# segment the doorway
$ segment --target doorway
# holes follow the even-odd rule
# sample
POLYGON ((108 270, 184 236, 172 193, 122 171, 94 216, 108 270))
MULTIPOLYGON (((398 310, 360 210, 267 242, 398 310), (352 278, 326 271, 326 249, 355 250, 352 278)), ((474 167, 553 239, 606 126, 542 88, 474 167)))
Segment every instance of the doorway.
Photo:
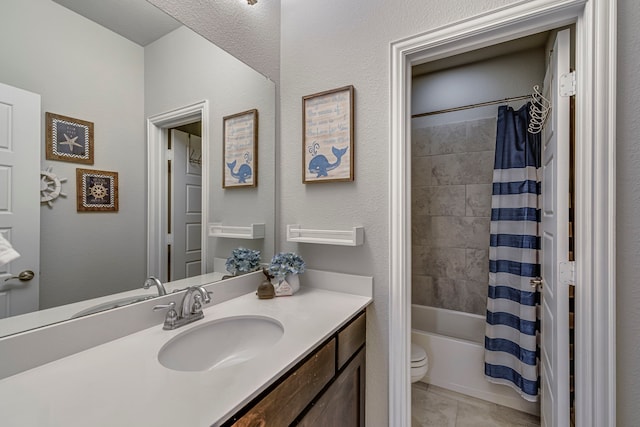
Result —
MULTIPOLYGON (((412 346, 425 349, 432 368, 421 381, 425 385, 441 387, 531 414, 539 414, 540 400, 548 399, 547 405, 557 407, 556 418, 569 420, 569 309, 567 284, 558 284, 545 254, 555 254, 563 263, 569 260, 568 204, 570 127, 571 119, 558 120, 560 114, 568 114, 572 94, 547 100, 558 80, 553 75, 570 72, 570 29, 545 32, 412 67, 412 180, 411 187, 412 293, 412 346), (542 331, 541 359, 535 358, 539 336, 537 302, 542 298, 546 305, 542 331), (545 335, 552 334, 558 345, 545 351, 545 335), (544 285, 532 287, 538 275, 545 279, 544 285), (551 386, 539 390, 539 376, 551 386), (557 164, 559 169, 549 174, 550 167, 557 164), (539 226, 546 238, 540 239, 539 226)), ((416 413, 425 413, 423 407, 413 404, 416 413)), ((552 425, 547 416, 543 425, 552 425)))
POLYGON ((167 233, 169 237, 167 245, 167 277, 172 281, 188 278, 202 274, 202 261, 201 257, 202 243, 202 146, 201 138, 202 132, 202 122, 195 122, 169 129, 168 149, 171 154, 167 160, 167 202, 167 233))
MULTIPOLYGON (((485 377, 485 368, 494 366, 502 371, 512 364, 510 353, 502 351, 490 353, 501 362, 485 366, 485 332, 488 290, 504 289, 518 295, 518 302, 498 297, 493 300, 499 306, 489 311, 512 311, 520 306, 520 320, 535 322, 535 308, 524 304, 536 304, 526 274, 534 274, 533 269, 538 267, 537 253, 528 235, 526 242, 496 243, 515 233, 536 232, 536 217, 521 221, 499 222, 491 213, 502 197, 512 210, 523 204, 536 210, 536 187, 526 186, 521 193, 512 188, 505 196, 492 189, 496 178, 512 187, 524 176, 494 177, 494 160, 497 155, 496 130, 500 109, 505 117, 509 112, 530 115, 526 107, 536 86, 541 87, 544 81, 549 33, 545 32, 416 66, 412 70, 411 154, 412 160, 411 209, 412 271, 411 283, 412 331, 412 346, 422 347, 429 357, 430 369, 422 383, 445 388, 539 416, 538 392, 489 383, 485 377), (449 349, 467 331, 471 336, 461 351, 467 358, 453 363, 449 349), (419 320, 430 315, 448 319, 446 329, 419 320), (511 228, 503 231, 492 229, 498 225, 511 228), (509 251, 499 258, 496 253, 509 251)), ((514 329, 509 341, 518 351, 535 353, 535 329, 530 335, 514 329)), ((509 370, 509 375, 519 375, 536 389, 535 358, 526 369, 509 370)), ((525 130, 524 139, 532 144, 541 138, 525 130)), ((535 169, 531 170, 527 182, 536 183, 535 169)), ((506 337, 490 335, 492 342, 502 342, 506 337)), ((510 146, 518 144, 513 138, 503 143, 510 146)), ((500 331, 508 326, 498 317, 500 331)), ((414 405, 414 413, 422 408, 414 405)))
POLYGON ((576 322, 576 424, 582 426, 615 425, 615 337, 614 322, 615 285, 614 233, 610 232, 615 216, 613 194, 608 191, 615 179, 614 154, 615 128, 612 112, 615 105, 615 1, 593 0, 586 3, 581 1, 520 3, 491 13, 392 44, 391 49, 391 86, 390 219, 390 329, 389 333, 390 387, 390 425, 409 425, 410 403, 409 395, 410 295, 411 248, 406 240, 411 198, 408 191, 410 152, 410 66, 482 48, 576 22, 577 36, 576 63, 582 74, 577 84, 576 109, 576 136, 581 145, 576 147, 575 248, 576 309, 578 314, 576 322), (598 269, 591 268, 597 259, 598 269))
POLYGON ((185 191, 179 191, 184 198, 178 203, 184 208, 181 231, 180 243, 184 243, 183 252, 186 256, 180 259, 181 269, 176 268, 175 252, 172 248, 173 255, 170 259, 170 250, 175 240, 170 230, 175 230, 175 215, 169 215, 172 198, 175 206, 175 196, 177 192, 168 172, 169 166, 179 161, 184 167, 184 174, 199 176, 200 186, 209 181, 209 119, 208 101, 207 100, 147 118, 148 176, 147 276, 157 276, 163 283, 171 280, 169 259, 174 265, 173 270, 184 270, 184 274, 196 275, 205 273, 207 255, 206 236, 203 232, 208 215, 209 198, 208 193, 185 179, 181 185, 185 191), (196 133, 187 126, 193 123, 200 123, 200 137, 194 136, 190 147, 188 135, 179 145, 183 148, 177 156, 168 149, 171 133, 175 138, 189 134, 183 130, 196 133), (195 211, 200 210, 200 219, 194 218, 195 211), (200 142, 200 154, 196 147, 198 138, 200 142), (197 254, 199 248, 200 255, 193 259, 188 257, 197 254), (186 126, 182 131, 174 129, 186 126))

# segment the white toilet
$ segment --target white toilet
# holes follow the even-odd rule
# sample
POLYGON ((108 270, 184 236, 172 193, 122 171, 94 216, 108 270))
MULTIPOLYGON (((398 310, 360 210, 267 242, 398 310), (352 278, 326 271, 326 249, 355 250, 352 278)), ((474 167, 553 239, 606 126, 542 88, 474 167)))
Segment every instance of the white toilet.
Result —
POLYGON ((426 375, 428 368, 428 358, 425 350, 420 346, 411 342, 411 382, 414 383, 422 379, 426 375))

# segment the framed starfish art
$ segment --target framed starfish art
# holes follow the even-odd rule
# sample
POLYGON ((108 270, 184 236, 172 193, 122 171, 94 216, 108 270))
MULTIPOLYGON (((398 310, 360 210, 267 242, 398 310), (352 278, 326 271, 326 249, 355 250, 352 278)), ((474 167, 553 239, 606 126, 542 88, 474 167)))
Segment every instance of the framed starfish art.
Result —
POLYGON ((94 126, 92 122, 82 120, 47 112, 46 115, 46 159, 51 160, 56 160, 86 164, 94 164, 93 156, 94 126))

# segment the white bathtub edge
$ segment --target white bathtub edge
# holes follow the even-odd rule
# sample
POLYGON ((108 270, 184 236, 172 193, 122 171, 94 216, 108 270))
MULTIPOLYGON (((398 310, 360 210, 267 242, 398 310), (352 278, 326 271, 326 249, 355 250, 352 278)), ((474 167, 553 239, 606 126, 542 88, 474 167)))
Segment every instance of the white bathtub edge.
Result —
POLYGON ((428 374, 420 381, 439 387, 538 416, 540 415, 540 404, 524 400, 517 392, 508 386, 490 383, 484 376, 484 347, 479 343, 449 337, 412 328, 411 338, 412 342, 424 348, 427 353, 429 366, 428 374))

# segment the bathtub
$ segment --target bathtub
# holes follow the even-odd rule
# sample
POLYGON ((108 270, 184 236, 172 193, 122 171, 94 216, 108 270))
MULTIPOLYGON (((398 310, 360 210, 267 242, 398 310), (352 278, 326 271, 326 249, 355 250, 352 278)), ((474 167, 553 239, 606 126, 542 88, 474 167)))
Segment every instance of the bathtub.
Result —
POLYGON ((429 361, 428 374, 421 380, 426 383, 529 413, 539 415, 539 404, 526 401, 516 392, 508 386, 493 384, 487 381, 484 376, 484 345, 485 317, 478 315, 438 308, 424 306, 413 304, 412 309, 412 342, 426 349, 429 361))

